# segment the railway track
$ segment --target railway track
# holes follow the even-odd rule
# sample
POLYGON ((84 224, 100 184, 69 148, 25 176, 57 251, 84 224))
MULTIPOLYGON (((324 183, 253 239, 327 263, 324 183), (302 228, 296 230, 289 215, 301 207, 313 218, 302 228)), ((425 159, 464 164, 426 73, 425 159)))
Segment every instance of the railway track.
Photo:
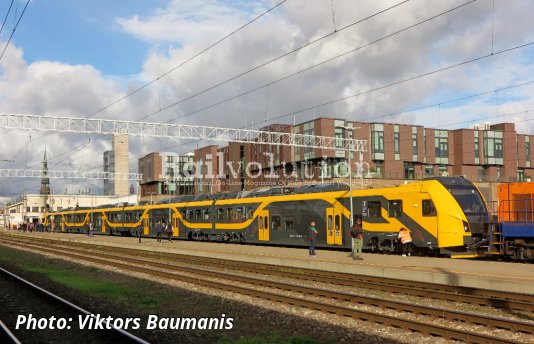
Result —
MULTIPOLYGON (((534 331, 532 323, 511 320, 424 306, 419 306, 409 303, 336 291, 281 282, 206 269, 160 262, 151 257, 147 259, 145 252, 135 251, 135 255, 125 255, 124 249, 85 247, 70 248, 65 253, 65 245, 49 244, 23 242, 1 239, 7 245, 22 245, 28 248, 75 259, 87 261, 100 265, 112 266, 125 270, 146 273, 174 280, 183 281, 217 289, 222 289, 241 294, 322 311, 339 315, 388 325, 433 336, 473 343, 512 343, 508 338, 471 332, 451 326, 439 325, 428 323, 436 319, 442 319, 451 322, 459 321, 470 326, 483 326, 488 329, 506 329, 510 335, 515 331, 532 335, 534 331), (379 308, 400 312, 401 316, 393 316, 380 312, 367 311, 355 308, 355 305, 371 305, 379 308), (407 313, 428 318, 427 321, 411 320, 402 315, 407 313), (332 300, 336 300, 337 305, 333 305, 332 300), (306 299, 301 298, 304 294, 306 299)), ((169 260, 169 254, 164 257, 169 260)))
MULTIPOLYGON (((221 271, 230 267, 234 270, 239 270, 244 272, 272 276, 286 277, 306 281, 350 287, 365 288, 394 294, 399 293, 418 297, 490 307, 509 311, 526 312, 534 313, 534 294, 522 294, 482 289, 395 279, 309 269, 273 265, 202 257, 173 253, 166 253, 131 249, 127 248, 114 247, 112 251, 130 255, 158 258, 170 261, 200 266, 221 271)), ((43 239, 33 238, 25 241, 34 243, 38 242, 51 243, 70 248, 74 246, 103 251, 107 251, 109 247, 83 243, 68 243, 43 239)))
POLYGON ((141 343, 146 344, 147 342, 124 330, 117 328, 97 330, 83 330, 76 326, 78 316, 85 317, 95 317, 91 313, 44 289, 0 267, 0 288, 2 292, 0 299, 2 310, 0 324, 0 342, 7 343, 34 342, 37 335, 40 342, 67 342, 90 343, 111 341, 115 343, 141 343), (28 318, 38 319, 34 325, 27 325, 21 324, 17 329, 18 318, 21 314, 28 318), (57 320, 50 320, 52 316, 57 320))

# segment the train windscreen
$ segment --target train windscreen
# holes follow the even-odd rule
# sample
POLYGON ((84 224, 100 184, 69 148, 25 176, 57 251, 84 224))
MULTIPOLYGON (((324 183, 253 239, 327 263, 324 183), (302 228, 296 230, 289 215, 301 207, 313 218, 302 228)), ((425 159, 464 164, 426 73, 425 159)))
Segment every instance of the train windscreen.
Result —
POLYGON ((437 180, 448 189, 451 194, 463 210, 469 224, 470 231, 473 236, 483 236, 488 233, 489 223, 489 214, 483 197, 475 186, 468 180, 462 177, 434 177, 428 179, 437 180))
POLYGON ((485 213, 486 211, 484 203, 478 191, 474 188, 467 188, 463 187, 459 188, 455 187, 449 189, 452 195, 456 200, 459 204, 466 215, 475 214, 485 213))

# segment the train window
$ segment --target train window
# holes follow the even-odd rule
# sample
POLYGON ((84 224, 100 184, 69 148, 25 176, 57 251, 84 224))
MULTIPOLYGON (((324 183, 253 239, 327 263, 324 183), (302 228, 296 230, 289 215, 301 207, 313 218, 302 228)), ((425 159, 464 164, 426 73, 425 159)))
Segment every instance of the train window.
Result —
POLYGON ((423 200, 422 203, 422 215, 425 216, 436 216, 436 210, 432 200, 423 200))
POLYGON ((369 201, 367 202, 368 212, 368 216, 372 218, 378 218, 382 217, 381 214, 381 202, 379 201, 369 201))
POLYGON ((195 219, 202 219, 201 215, 201 211, 200 209, 196 209, 195 212, 195 219))
POLYGON ((293 230, 294 228, 294 222, 292 217, 288 218, 286 218, 285 221, 285 229, 288 230, 293 230))
POLYGON ((263 228, 268 229, 269 227, 268 217, 266 215, 264 218, 264 223, 265 227, 263 228))
POLYGON ((335 229, 338 230, 341 228, 341 220, 340 215, 336 215, 335 218, 335 229))
POLYGON ((333 223, 332 219, 333 221, 332 215, 328 215, 327 222, 327 226, 328 230, 331 230, 332 228, 332 221, 333 223))
POLYGON ((253 217, 252 212, 253 214, 253 212, 252 208, 245 208, 245 210, 246 218, 249 219, 253 217))
POLYGON ((224 209, 220 208, 218 209, 217 210, 217 218, 219 219, 223 219, 224 217, 224 209))
POLYGON ((388 201, 388 217, 393 218, 397 218, 402 216, 402 200, 391 200, 393 201, 388 201))
POLYGON ((237 218, 236 213, 234 209, 228 209, 228 218, 231 220, 236 220, 237 218))
POLYGON ((242 221, 244 218, 243 208, 241 207, 237 207, 235 210, 236 215, 236 219, 240 221, 242 221))
POLYGON ((280 216, 272 216, 271 219, 271 225, 273 230, 277 230, 281 229, 281 220, 280 216))
POLYGON ((260 216, 259 219, 259 229, 263 229, 263 217, 260 216))
POLYGON ((205 209, 201 212, 203 212, 203 219, 205 220, 209 220, 209 210, 207 209, 205 209))

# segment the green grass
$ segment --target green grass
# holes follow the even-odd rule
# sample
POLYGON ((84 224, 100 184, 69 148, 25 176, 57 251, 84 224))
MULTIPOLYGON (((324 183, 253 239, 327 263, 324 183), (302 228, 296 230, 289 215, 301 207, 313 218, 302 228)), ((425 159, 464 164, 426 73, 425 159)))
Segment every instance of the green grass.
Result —
POLYGON ((117 302, 132 306, 136 306, 146 310, 152 310, 157 308, 169 296, 156 291, 152 292, 148 291, 146 287, 123 283, 110 281, 101 275, 101 270, 95 267, 85 268, 77 268, 81 271, 75 271, 53 265, 45 260, 37 258, 36 256, 27 254, 23 252, 0 247, 0 261, 5 261, 16 265, 22 269, 31 272, 38 273, 57 283, 90 295, 101 297, 117 302))

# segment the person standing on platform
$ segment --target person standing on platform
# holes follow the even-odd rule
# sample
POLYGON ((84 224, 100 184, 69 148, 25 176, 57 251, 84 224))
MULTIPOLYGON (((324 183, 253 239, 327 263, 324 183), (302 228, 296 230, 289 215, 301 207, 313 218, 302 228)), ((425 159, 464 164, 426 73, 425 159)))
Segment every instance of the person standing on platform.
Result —
POLYGON ((354 260, 363 260, 362 254, 363 240, 363 230, 362 221, 360 217, 358 217, 354 226, 350 229, 349 234, 352 238, 352 256, 354 260))
POLYGON ((141 243, 141 240, 143 232, 143 223, 142 223, 138 226, 137 230, 138 240, 139 243, 141 243))
POLYGON ((399 232, 398 237, 401 243, 402 255, 403 256, 407 256, 405 255, 411 256, 411 247, 412 239, 409 230, 403 227, 399 230, 399 232))
POLYGON ((168 237, 168 241, 171 242, 172 242, 172 234, 173 234, 171 222, 169 220, 169 222, 165 228, 165 231, 168 237))
POLYGON ((160 222, 162 221, 158 220, 156 226, 157 242, 161 242, 162 238, 162 236, 164 229, 164 225, 160 222))
POLYGON ((312 257, 316 257, 315 248, 316 244, 317 236, 318 233, 316 228, 315 227, 315 222, 313 221, 310 222, 309 231, 309 241, 310 239, 309 256, 312 257))
POLYGON ((89 237, 93 237, 94 226, 92 222, 89 223, 88 235, 89 237))

